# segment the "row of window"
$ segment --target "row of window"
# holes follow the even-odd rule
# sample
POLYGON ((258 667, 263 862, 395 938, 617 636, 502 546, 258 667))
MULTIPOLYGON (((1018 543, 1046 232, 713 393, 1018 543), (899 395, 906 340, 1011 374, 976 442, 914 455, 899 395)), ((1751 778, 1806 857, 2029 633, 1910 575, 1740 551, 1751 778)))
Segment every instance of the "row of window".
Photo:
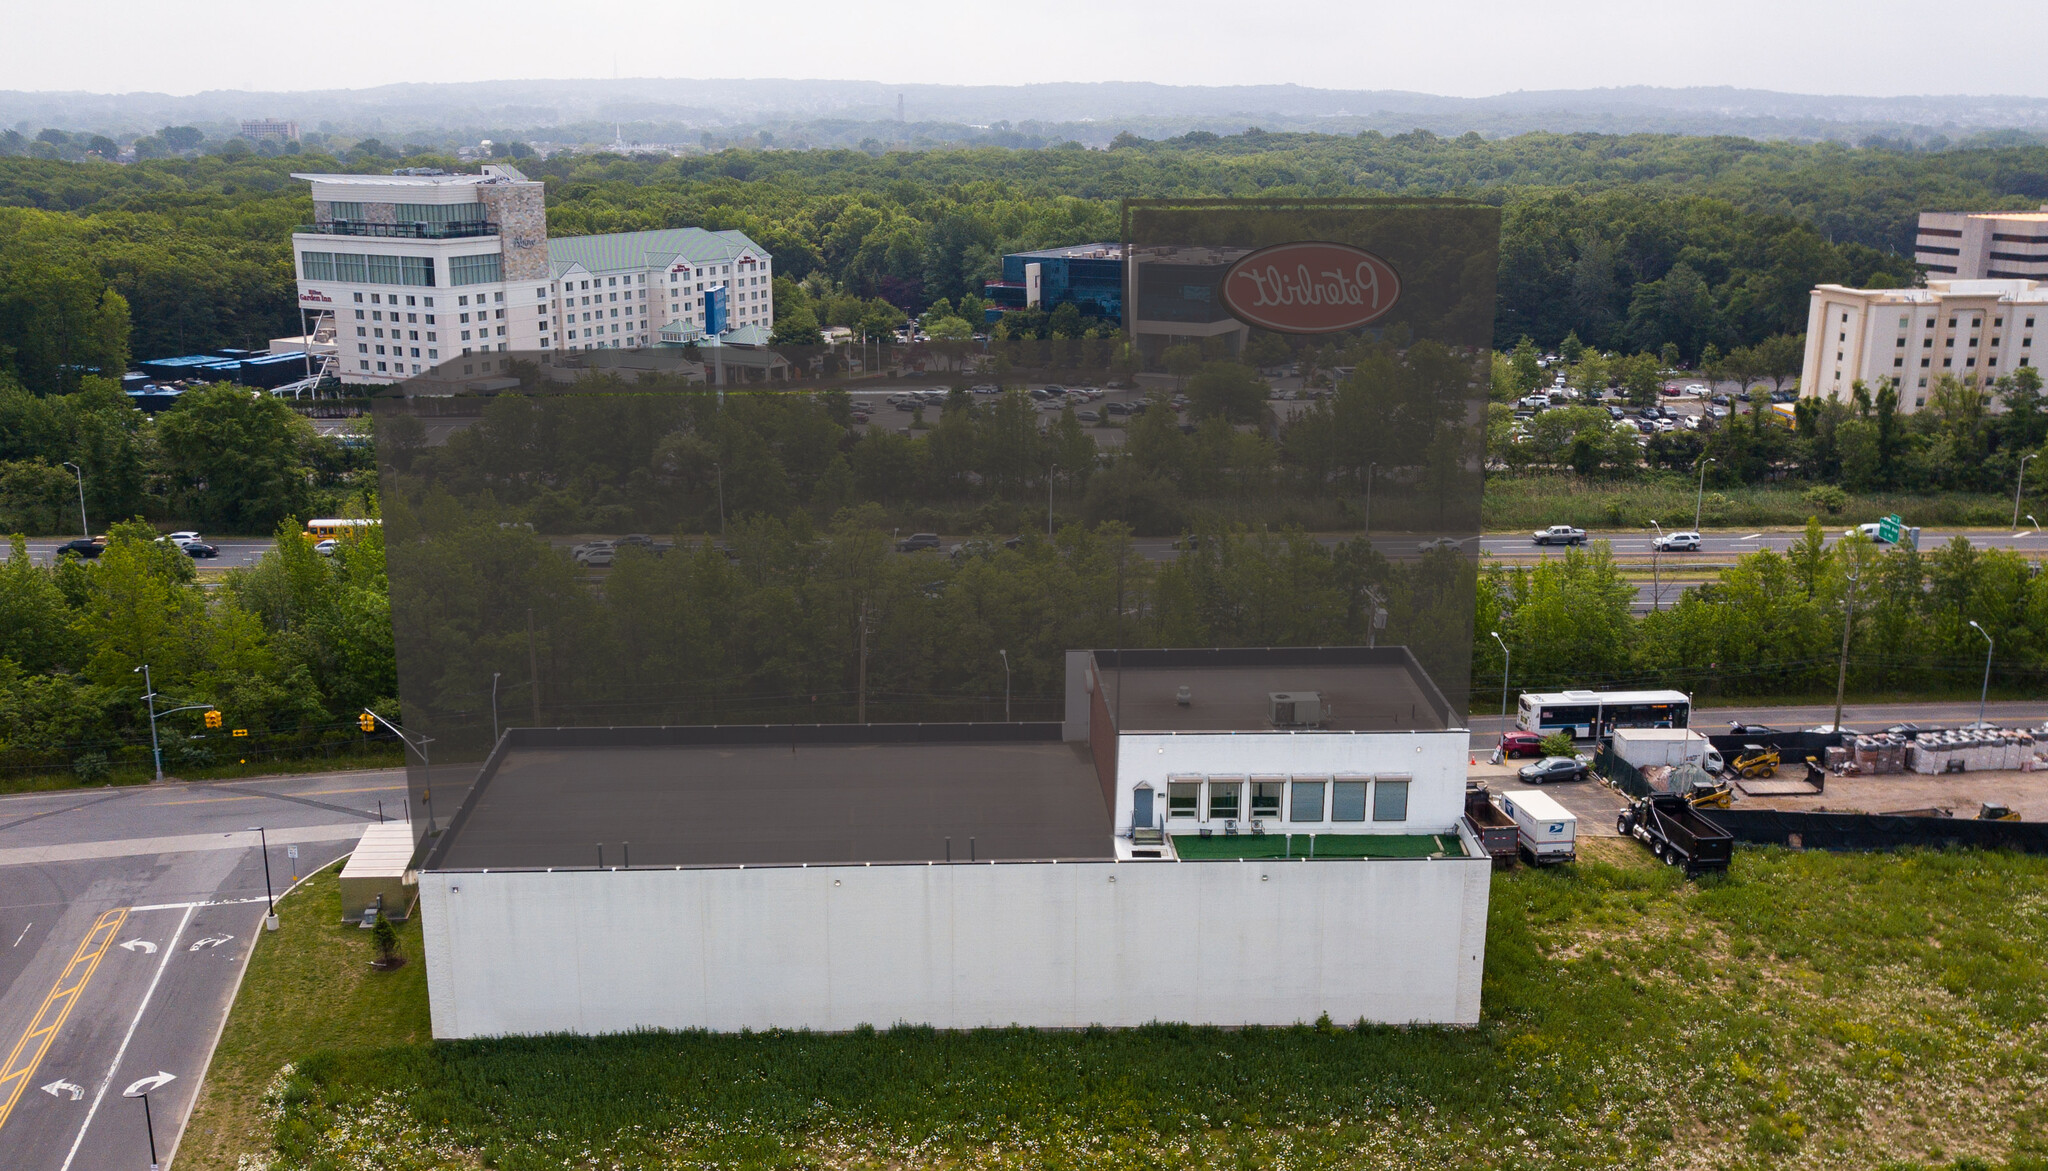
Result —
POLYGON ((306 280, 369 284, 431 286, 435 284, 432 259, 428 257, 306 251, 301 253, 302 271, 306 280))
POLYGON ((1288 823, 1351 822, 1397 822, 1406 820, 1411 779, 1403 775, 1371 778, 1325 778, 1168 780, 1167 814, 1169 821, 1264 820, 1280 821, 1284 802, 1288 823))

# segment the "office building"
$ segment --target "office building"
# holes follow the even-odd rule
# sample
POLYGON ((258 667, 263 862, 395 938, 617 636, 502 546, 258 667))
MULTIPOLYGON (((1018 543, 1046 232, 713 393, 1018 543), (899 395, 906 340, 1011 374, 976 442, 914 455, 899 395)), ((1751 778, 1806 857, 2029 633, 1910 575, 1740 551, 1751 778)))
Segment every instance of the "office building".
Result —
POLYGON ((1002 259, 1002 279, 984 283, 983 295, 994 310, 1003 311, 1035 307, 1049 312, 1064 304, 1074 304, 1084 317, 1121 323, 1123 310, 1123 249, 1119 243, 1100 242, 1004 255, 1002 259))
MULTIPOLYGON (((1900 411, 1909 414, 1926 406, 1931 390, 1944 374, 1982 387, 2017 369, 2037 365, 2039 324, 2048 324, 2048 289, 2030 280, 1929 280, 1925 289, 1855 289, 1824 284, 1812 290, 1800 390, 1807 397, 1848 401, 1858 380, 1873 394, 1888 380, 1897 386, 1900 411)), ((1991 409, 2004 408, 1993 395, 1991 409)))
POLYGON ((315 220, 292 235, 303 336, 272 340, 272 351, 305 350, 330 363, 327 369, 349 383, 391 383, 440 368, 443 375, 490 376, 508 370, 511 353, 653 346, 671 322, 683 332, 773 327, 772 257, 742 233, 689 228, 549 239, 542 186, 509 166, 485 165, 477 175, 410 169, 389 175, 298 174, 311 185, 315 220), (707 315, 706 302, 725 308, 707 315))
POLYGON ((262 119, 245 119, 240 122, 239 132, 241 137, 252 140, 266 139, 282 142, 299 140, 300 134, 296 120, 262 119))
POLYGON ((512 729, 503 736, 420 866, 419 886, 433 1027, 436 1037, 671 1029, 851 1028, 916 1022, 944 1028, 1134 1026, 1151 1021, 1283 1025, 1317 1020, 1473 1024, 1479 1017, 1491 861, 1463 818, 1469 733, 1405 647, 1069 652, 1063 723, 512 729))
POLYGON ((2035 212, 1925 212, 1920 215, 1915 244, 1915 260, 1926 268, 1931 279, 1968 280, 1995 279, 2023 279, 2048 281, 2048 204, 2035 212))

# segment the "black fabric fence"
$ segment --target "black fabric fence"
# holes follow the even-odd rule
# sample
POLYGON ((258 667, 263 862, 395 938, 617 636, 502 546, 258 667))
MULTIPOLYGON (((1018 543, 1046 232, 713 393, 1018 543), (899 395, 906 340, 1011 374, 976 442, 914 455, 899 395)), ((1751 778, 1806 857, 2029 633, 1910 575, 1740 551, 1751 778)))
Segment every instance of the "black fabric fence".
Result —
POLYGON ((1824 763, 1826 749, 1841 744, 1842 736, 1830 733, 1792 732, 1778 732, 1751 736, 1708 733, 1708 742, 1728 761, 1732 761, 1743 752, 1747 745, 1757 745, 1778 750, 1784 763, 1795 764, 1811 756, 1824 763))
POLYGON ((1608 778, 1617 789, 1634 798, 1642 798, 1651 795, 1652 790, 1640 770, 1613 752, 1610 742, 1603 742, 1594 759, 1594 771, 1608 778))
POLYGON ((1906 847, 2003 849, 2034 854, 2048 854, 2048 822, 2019 822, 1931 817, 1908 817, 1866 814, 1708 809, 1700 813, 1730 833, 1740 843, 1834 850, 1882 850, 1906 847))

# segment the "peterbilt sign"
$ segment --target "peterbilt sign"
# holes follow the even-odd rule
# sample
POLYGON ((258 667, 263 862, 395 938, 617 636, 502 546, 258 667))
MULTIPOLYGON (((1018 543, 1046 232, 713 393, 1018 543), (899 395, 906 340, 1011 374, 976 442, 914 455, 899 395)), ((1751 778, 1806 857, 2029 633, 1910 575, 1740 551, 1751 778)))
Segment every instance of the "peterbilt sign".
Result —
POLYGON ((1308 241, 1272 245, 1241 258, 1227 271, 1220 285, 1223 306, 1244 323, 1276 332, 1292 334, 1318 334, 1340 332, 1370 324, 1391 310, 1400 292, 1400 278, 1385 260, 1359 248, 1331 242, 1308 241))

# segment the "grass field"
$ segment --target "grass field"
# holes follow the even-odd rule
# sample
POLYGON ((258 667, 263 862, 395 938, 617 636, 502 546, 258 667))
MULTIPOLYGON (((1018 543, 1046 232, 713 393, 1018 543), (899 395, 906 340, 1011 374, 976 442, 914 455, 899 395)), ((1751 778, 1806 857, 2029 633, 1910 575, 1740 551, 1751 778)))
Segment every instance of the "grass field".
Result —
MULTIPOLYGON (((1494 473, 1487 477, 1482 508, 1483 527, 1488 531, 1532 530, 1554 524, 1570 524, 1590 529, 1649 528, 1653 519, 1667 529, 1692 527, 1698 499, 1701 522, 1708 527, 1798 527, 1821 511, 1804 499, 1805 484, 1717 488, 1710 484, 1701 499, 1693 476, 1674 473, 1611 481, 1551 473, 1494 473)), ((1820 515, 1830 532, 1895 513, 1914 526, 2003 526, 2011 520, 2012 496, 1981 496, 1959 493, 1850 493, 1847 505, 1837 515, 1820 515)))
MULTIPOLYGON (((403 748, 380 745, 370 750, 333 755, 259 756, 247 760, 192 768, 166 768, 167 775, 185 781, 215 781, 360 769, 396 768, 405 765, 403 748)), ((152 780, 153 769, 146 759, 139 763, 124 763, 102 778, 87 781, 70 771, 32 772, 0 776, 0 794, 61 790, 77 788, 146 784, 152 780)))
POLYGON ((1952 1167, 2048 1169, 2048 859, 1965 852, 1847 855, 1744 849, 1728 877, 1688 884, 1625 841, 1600 841, 1578 866, 1495 877, 1482 1025, 1474 1029, 1302 1027, 1232 1031, 1164 1025, 1130 1031, 941 1033, 912 1027, 850 1033, 660 1034, 428 1044, 416 963, 393 977, 368 975, 360 933, 331 926, 332 885, 310 889, 314 913, 286 911, 288 929, 259 949, 180 1168, 234 1168, 234 1155, 276 1144, 273 1169, 808 1168, 1952 1167))

